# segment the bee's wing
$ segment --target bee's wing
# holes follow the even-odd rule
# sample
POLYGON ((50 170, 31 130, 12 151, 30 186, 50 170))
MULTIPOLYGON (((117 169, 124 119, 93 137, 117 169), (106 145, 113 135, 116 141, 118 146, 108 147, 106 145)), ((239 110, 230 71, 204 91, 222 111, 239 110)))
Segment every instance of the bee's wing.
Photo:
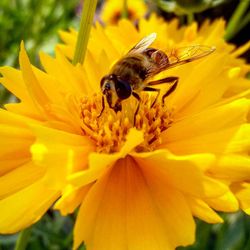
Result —
POLYGON ((149 35, 145 37, 136 44, 128 53, 128 54, 135 53, 141 53, 146 49, 153 43, 156 38, 156 33, 153 33, 149 34, 149 35))
POLYGON ((215 47, 208 46, 202 45, 192 45, 194 46, 182 47, 177 49, 173 49, 170 53, 166 54, 168 55, 169 63, 167 64, 169 64, 167 68, 170 68, 187 63, 201 58, 208 55, 214 51, 215 51, 215 47))

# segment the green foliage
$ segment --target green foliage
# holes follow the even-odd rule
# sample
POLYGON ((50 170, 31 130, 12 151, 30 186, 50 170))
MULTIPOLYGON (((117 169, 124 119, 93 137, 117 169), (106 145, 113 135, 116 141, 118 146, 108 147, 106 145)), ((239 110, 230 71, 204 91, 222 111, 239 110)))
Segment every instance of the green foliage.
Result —
MULTIPOLYGON (((8 65, 17 66, 17 60, 20 41, 24 40, 32 62, 37 62, 36 58, 37 52, 40 48, 50 45, 52 40, 54 45, 56 41, 58 29, 67 28, 72 24, 76 16, 76 10, 79 0, 73 0, 69 1, 65 0, 45 0, 41 1, 31 0, 0 0, 0 33, 1 37, 0 44, 0 65, 8 65)), ((54 46, 50 46, 50 50, 51 52, 54 46)))
MULTIPOLYGON (((197 226, 196 233, 196 241, 194 245, 187 247, 180 247, 176 250, 250 250, 250 217, 241 212, 237 213, 231 214, 221 214, 225 222, 222 224, 211 225, 199 220, 196 221, 197 226)), ((75 218, 73 215, 65 217, 60 216, 59 212, 49 211, 37 224, 32 227, 31 235, 28 244, 27 250, 68 250, 72 248, 73 240, 73 234, 72 234, 75 218)), ((0 236, 0 250, 10 250, 14 249, 14 246, 17 239, 17 235, 13 235, 9 236, 0 236)), ((83 245, 79 250, 86 250, 83 245)))
POLYGON ((221 224, 211 225, 201 221, 197 220, 196 241, 194 245, 187 247, 180 247, 176 250, 250 250, 250 217, 242 212, 230 214, 222 214, 223 220, 224 218, 224 223, 221 224))
POLYGON ((158 0, 158 4, 161 9, 167 12, 173 12, 177 15, 187 15, 191 13, 198 13, 206 10, 210 8, 213 8, 222 3, 226 1, 224 0, 158 0))
MULTIPOLYGON (((52 213, 51 211, 45 215, 37 224, 32 227, 31 231, 31 235, 28 244, 27 250, 66 250, 71 249, 73 239, 72 234, 73 224, 74 222, 72 216, 62 217, 59 213, 54 211, 52 213)), ((17 234, 10 236, 0 236, 0 250, 9 250, 13 249, 18 236, 17 234)))
MULTIPOLYGON (((57 33, 59 29, 66 29, 70 26, 74 26, 77 19, 76 11, 80 0, 45 0, 41 1, 31 0, 0 0, 0 66, 5 65, 18 67, 18 54, 20 42, 23 39, 32 63, 37 65, 39 64, 37 56, 40 49, 49 53, 53 53, 54 46, 57 42, 58 37, 57 33)), ((246 250, 250 249, 250 217, 242 213, 227 215, 222 215, 225 221, 225 224, 211 225, 197 220, 196 241, 193 246, 185 247, 179 247, 178 250, 246 250)), ((75 219, 74 216, 63 217, 57 212, 53 211, 49 211, 37 224, 32 227, 31 235, 29 239, 27 250, 66 250, 71 249, 73 241, 73 236, 72 232, 75 219)), ((0 236, 0 250, 9 250, 13 249, 18 237, 18 234, 6 236, 0 236)), ((0 85, 0 104, 10 101, 10 95, 0 85)), ((200 1, 198 0, 193 2, 199 4, 207 1, 200 1)), ((162 0, 162 2, 168 3, 173 1, 162 0)), ((178 4, 187 2, 179 0, 178 4)), ((84 250, 83 246, 79 249, 84 250)))
MULTIPOLYGON (((18 58, 20 43, 23 39, 31 61, 34 65, 39 65, 38 55, 38 51, 42 50, 51 54, 53 53, 54 46, 58 40, 58 29, 66 29, 74 25, 77 19, 77 8, 80 2, 79 0, 45 0, 41 1, 31 0, 0 0, 0 66, 6 65, 18 67, 18 58)), ((5 103, 9 101, 10 95, 1 85, 0 87, 0 108, 5 103)))

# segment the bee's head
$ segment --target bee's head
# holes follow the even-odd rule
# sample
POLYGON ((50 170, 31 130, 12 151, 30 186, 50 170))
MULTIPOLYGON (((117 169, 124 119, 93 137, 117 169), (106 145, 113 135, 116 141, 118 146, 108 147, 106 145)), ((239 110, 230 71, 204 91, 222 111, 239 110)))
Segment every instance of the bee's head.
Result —
POLYGON ((131 87, 129 83, 120 79, 120 78, 113 74, 109 74, 111 75, 104 76, 101 81, 101 89, 104 96, 105 94, 108 103, 110 107, 114 109, 120 101, 126 99, 131 95, 132 91, 131 87))

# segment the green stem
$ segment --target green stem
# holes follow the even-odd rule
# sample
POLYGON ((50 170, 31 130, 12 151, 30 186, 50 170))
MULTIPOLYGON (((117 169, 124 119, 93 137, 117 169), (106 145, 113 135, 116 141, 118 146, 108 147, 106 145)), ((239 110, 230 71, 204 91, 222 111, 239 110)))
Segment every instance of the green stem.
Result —
POLYGON ((124 18, 128 18, 128 7, 127 0, 123 0, 123 6, 122 17, 124 18))
POLYGON ((97 2, 97 0, 84 0, 84 2, 81 19, 80 24, 80 29, 78 35, 75 52, 74 54, 73 63, 75 66, 78 62, 79 63, 83 64, 86 52, 88 42, 90 33, 96 8, 97 2))
POLYGON ((28 227, 30 228, 25 229, 19 233, 19 234, 14 250, 25 250, 28 244, 29 239, 31 234, 31 231, 32 227, 28 227))
POLYGON ((177 17, 179 18, 179 23, 182 27, 182 25, 186 24, 186 20, 185 15, 181 15, 177 17))
POLYGON ((226 29, 225 36, 224 35, 225 40, 229 40, 234 37, 234 35, 237 33, 238 25, 239 27, 242 20, 242 17, 247 9, 250 3, 250 0, 241 0, 233 14, 229 21, 229 22, 226 29))
POLYGON ((194 14, 192 13, 188 13, 187 16, 187 21, 189 25, 194 21, 194 14))
POLYGON ((238 32, 246 26, 250 21, 250 11, 244 18, 241 22, 239 28, 237 30, 238 32))

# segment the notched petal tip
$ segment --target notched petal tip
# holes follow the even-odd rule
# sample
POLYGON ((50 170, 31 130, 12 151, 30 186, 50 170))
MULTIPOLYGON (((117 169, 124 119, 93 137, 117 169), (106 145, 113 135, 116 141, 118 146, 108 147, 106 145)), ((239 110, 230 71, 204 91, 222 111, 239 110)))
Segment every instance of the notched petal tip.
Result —
POLYGON ((144 141, 144 136, 143 132, 138 130, 134 128, 131 128, 129 131, 128 135, 126 137, 126 141, 124 145, 121 150, 121 155, 123 159, 127 154, 128 154, 133 151, 134 148, 139 145, 144 141))
POLYGON ((67 180, 75 187, 81 187, 90 183, 96 180, 105 173, 108 169, 112 167, 116 161, 122 158, 124 158, 131 153, 136 146, 140 144, 143 140, 143 134, 142 132, 135 129, 130 129, 130 130, 126 138, 125 144, 124 145, 119 152, 111 154, 96 153, 94 152, 89 154, 88 167, 89 168, 83 171, 80 171, 69 176, 68 176, 67 180))

